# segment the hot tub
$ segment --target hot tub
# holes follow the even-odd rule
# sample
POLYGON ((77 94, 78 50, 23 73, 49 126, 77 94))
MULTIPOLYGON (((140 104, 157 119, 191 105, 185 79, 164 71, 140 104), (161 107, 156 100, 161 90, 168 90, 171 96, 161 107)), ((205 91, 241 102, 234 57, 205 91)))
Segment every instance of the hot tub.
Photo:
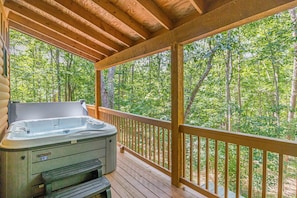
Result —
POLYGON ((114 126, 95 119, 88 116, 75 116, 71 117, 49 118, 45 119, 25 120, 13 122, 10 126, 7 133, 3 139, 0 144, 0 148, 11 149, 19 149, 30 148, 65 142, 70 142, 74 143, 79 140, 99 137, 112 136, 116 134, 116 129, 114 126))
MULTIPOLYGON (((16 104, 15 118, 10 120, 10 125, 0 144, 0 158, 1 178, 0 197, 6 198, 15 197, 41 197, 44 195, 45 187, 40 173, 50 170, 82 162, 93 159, 99 159, 102 163, 102 173, 105 174, 114 171, 116 167, 116 135, 117 131, 114 126, 88 116, 83 113, 76 113, 72 116, 64 112, 68 109, 62 111, 58 108, 62 113, 56 113, 55 117, 49 117, 45 115, 48 111, 39 104, 32 104, 26 105, 16 104), (34 115, 30 110, 34 106, 34 115), (23 115, 27 112, 31 113, 29 116, 23 115), (36 114, 36 109, 42 110, 36 114)), ((58 189, 88 180, 91 176, 87 174, 52 183, 53 190, 58 189)), ((46 104, 47 108, 52 112, 50 116, 54 115, 53 110, 56 104, 46 104)), ((59 108, 64 105, 58 104, 59 108)))

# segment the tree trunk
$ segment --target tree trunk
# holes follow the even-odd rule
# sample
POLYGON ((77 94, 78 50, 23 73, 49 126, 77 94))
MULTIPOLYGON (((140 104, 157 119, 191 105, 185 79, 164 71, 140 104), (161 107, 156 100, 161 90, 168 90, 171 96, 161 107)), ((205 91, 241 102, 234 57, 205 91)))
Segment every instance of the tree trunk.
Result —
POLYGON ((73 90, 72 90, 73 88, 71 84, 71 69, 73 61, 73 56, 71 53, 68 58, 67 56, 67 71, 69 72, 66 72, 66 76, 67 76, 65 80, 66 80, 66 85, 65 90, 66 88, 66 94, 65 94, 67 98, 66 102, 67 101, 72 101, 72 96, 73 90))
MULTIPOLYGON (((294 51, 294 55, 293 70, 291 86, 291 91, 289 108, 288 117, 288 122, 292 122, 290 121, 294 118, 296 105, 297 87, 297 42, 295 42, 293 43, 294 51)), ((293 29, 292 33, 293 39, 294 40, 296 40, 297 36, 297 23, 296 19, 297 19, 296 13, 296 9, 295 8, 290 10, 289 11, 291 18, 293 29)), ((293 138, 289 136, 288 138, 290 139, 293 138)))
POLYGON ((280 124, 280 104, 279 87, 279 66, 275 65, 274 61, 272 60, 273 71, 274 75, 275 94, 275 106, 276 104, 275 116, 277 121, 277 125, 279 128, 280 124))
POLYGON ((60 53, 59 49, 56 49, 56 73, 58 84, 58 102, 61 102, 61 85, 60 70, 60 63, 59 61, 60 53))
POLYGON ((190 112, 191 107, 198 92, 203 82, 209 73, 213 65, 212 64, 212 63, 216 50, 212 50, 211 48, 211 53, 209 57, 207 62, 207 66, 204 72, 200 78, 191 94, 191 96, 188 104, 185 111, 184 119, 186 120, 186 119, 190 112))
POLYGON ((238 124, 237 131, 240 132, 241 130, 241 113, 242 107, 241 92, 241 69, 240 65, 241 61, 240 54, 238 56, 238 61, 237 70, 238 74, 237 76, 238 80, 237 78, 238 99, 238 109, 239 107, 238 112, 239 110, 238 117, 238 124))
MULTIPOLYGON (((229 48, 227 48, 226 61, 225 77, 226 79, 226 99, 227 110, 226 115, 226 129, 227 131, 231 131, 232 130, 231 125, 231 100, 230 85, 232 73, 232 50, 229 48)), ((228 31, 227 36, 227 40, 230 40, 231 32, 232 31, 228 31)))
POLYGON ((101 105, 104 107, 108 107, 108 95, 106 87, 105 82, 104 72, 101 72, 101 105))
MULTIPOLYGON (((279 67, 275 61, 275 53, 273 49, 272 49, 270 44, 268 44, 270 52, 270 58, 272 66, 273 72, 273 81, 275 89, 274 95, 275 97, 275 104, 274 116, 276 119, 277 128, 278 127, 280 127, 280 103, 279 86, 279 67)), ((266 32, 266 38, 269 43, 270 41, 270 39, 268 34, 266 32)))
POLYGON ((114 107, 114 79, 115 71, 115 67, 112 67, 108 69, 108 108, 109 108, 113 109, 114 107))

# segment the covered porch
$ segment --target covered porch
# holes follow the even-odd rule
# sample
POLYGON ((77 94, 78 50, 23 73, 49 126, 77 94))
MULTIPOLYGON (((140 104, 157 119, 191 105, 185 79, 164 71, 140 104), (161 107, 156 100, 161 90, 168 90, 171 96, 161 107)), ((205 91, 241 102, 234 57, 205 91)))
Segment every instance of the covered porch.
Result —
MULTIPOLYGON (((86 1, 82 3, 78 1, 65 1, 5 0, 2 4, 3 17, 2 44, 8 48, 8 27, 28 34, 94 62, 94 68, 96 72, 95 87, 95 105, 88 105, 89 115, 115 125, 118 131, 117 139, 119 147, 124 149, 124 153, 118 152, 118 166, 116 171, 105 176, 111 181, 112 197, 241 197, 242 193, 250 197, 297 197, 297 169, 295 165, 297 156, 297 145, 296 141, 281 140, 246 134, 229 132, 187 125, 184 122, 184 112, 183 45, 216 34, 297 6, 297 0, 272 1, 268 0, 219 0, 129 1, 86 1), (164 121, 117 111, 101 107, 101 73, 105 69, 160 52, 166 50, 171 50, 171 122, 164 121), (277 168, 273 173, 267 171, 271 163, 268 158, 269 154, 275 156, 277 168), (272 184, 268 180, 270 174, 277 175, 277 182, 272 184), (262 191, 255 191, 254 182, 256 177, 260 177, 258 185, 262 191), (261 160, 261 164, 254 164, 255 157, 261 160), (236 175, 228 174, 231 168, 236 175), (229 164, 232 159, 235 166, 229 164), (266 193, 271 191, 271 186, 273 195, 266 193)), ((0 77, 1 105, 1 132, 5 133, 7 126, 7 104, 9 100, 9 72, 0 77)), ((0 72, 4 74, 4 68, 0 72)))

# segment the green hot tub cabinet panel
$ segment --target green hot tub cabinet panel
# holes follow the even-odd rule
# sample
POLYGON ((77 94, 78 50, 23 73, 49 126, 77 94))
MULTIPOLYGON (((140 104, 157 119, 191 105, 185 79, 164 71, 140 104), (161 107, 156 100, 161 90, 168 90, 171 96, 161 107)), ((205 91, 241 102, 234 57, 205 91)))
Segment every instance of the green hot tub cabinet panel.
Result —
MULTIPOLYGON (((44 195, 44 186, 41 174, 43 172, 93 159, 98 158, 102 163, 102 173, 105 174, 114 171, 116 167, 116 135, 113 136, 96 138, 65 143, 34 148, 26 150, 1 150, 1 162, 0 166, 1 170, 1 198, 23 197, 22 198, 36 197, 44 195)), ((87 174, 81 175, 53 183, 53 190, 63 188, 63 187, 79 183, 88 180, 91 176, 87 174)))

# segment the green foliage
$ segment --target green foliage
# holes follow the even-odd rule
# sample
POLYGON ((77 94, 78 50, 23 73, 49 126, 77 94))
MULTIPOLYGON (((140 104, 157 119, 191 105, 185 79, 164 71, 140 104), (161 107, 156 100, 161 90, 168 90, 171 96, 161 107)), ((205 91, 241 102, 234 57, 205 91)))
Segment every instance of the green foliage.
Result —
POLYGON ((41 41, 32 38, 19 32, 10 29, 10 71, 11 93, 11 100, 25 102, 42 102, 65 101, 76 101, 80 99, 85 99, 90 104, 94 104, 94 68, 92 63, 81 58, 73 55, 49 45, 41 41), (57 68, 57 63, 59 66, 59 71, 57 68), (57 58, 57 49, 59 52, 57 58))
MULTIPOLYGON (((115 94, 114 99, 115 109, 131 113, 166 120, 170 120, 171 101, 170 94, 170 53, 167 51, 162 53, 124 64, 116 68, 114 79, 115 94)), ((104 74, 105 85, 107 82, 107 71, 104 74)))

